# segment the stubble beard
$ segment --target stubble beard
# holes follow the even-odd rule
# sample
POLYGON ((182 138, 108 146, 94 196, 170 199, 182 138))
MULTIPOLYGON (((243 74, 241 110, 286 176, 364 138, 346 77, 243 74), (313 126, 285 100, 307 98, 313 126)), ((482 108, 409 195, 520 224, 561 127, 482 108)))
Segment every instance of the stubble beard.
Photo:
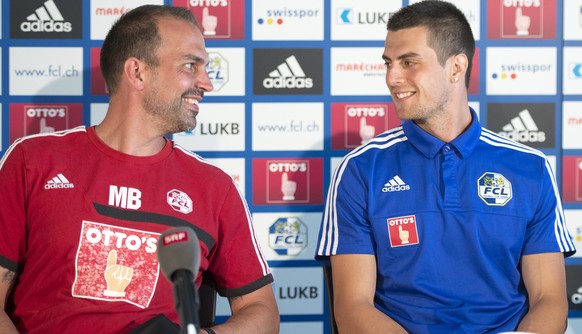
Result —
MULTIPOLYGON (((192 131, 196 125, 196 112, 184 108, 182 102, 182 98, 175 98, 166 103, 164 103, 162 99, 160 99, 157 93, 153 93, 144 100, 144 108, 150 117, 157 123, 159 128, 166 134, 192 131)), ((157 92, 154 88, 153 92, 157 92)))

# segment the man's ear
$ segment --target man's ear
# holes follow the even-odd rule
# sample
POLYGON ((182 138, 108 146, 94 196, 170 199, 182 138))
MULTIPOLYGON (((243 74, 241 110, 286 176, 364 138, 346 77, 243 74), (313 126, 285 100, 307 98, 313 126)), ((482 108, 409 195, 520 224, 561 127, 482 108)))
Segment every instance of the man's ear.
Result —
POLYGON ((134 57, 130 57, 125 61, 124 66, 124 77, 128 80, 129 84, 137 90, 143 90, 145 86, 145 80, 147 77, 147 73, 149 66, 140 60, 134 57))
POLYGON ((468 59, 465 54, 461 53, 452 57, 451 60, 450 70, 451 72, 451 82, 457 82, 460 80, 465 78, 465 75, 468 68, 468 59))

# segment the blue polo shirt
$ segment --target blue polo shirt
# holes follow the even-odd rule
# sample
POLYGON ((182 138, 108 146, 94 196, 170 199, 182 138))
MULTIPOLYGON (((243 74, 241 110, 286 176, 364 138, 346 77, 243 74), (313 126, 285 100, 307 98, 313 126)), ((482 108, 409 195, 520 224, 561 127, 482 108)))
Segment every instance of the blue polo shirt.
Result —
POLYGON ((448 144, 432 136, 410 121, 380 135, 348 154, 338 166, 330 183, 327 202, 321 226, 316 258, 322 261, 335 254, 373 254, 377 257, 378 275, 375 299, 375 306, 412 333, 482 333, 514 330, 528 309, 527 296, 520 274, 520 260, 523 255, 550 252, 563 252, 567 257, 576 251, 565 224, 558 188, 548 160, 542 152, 507 139, 481 127, 475 113, 472 109, 472 123, 462 134, 448 144))

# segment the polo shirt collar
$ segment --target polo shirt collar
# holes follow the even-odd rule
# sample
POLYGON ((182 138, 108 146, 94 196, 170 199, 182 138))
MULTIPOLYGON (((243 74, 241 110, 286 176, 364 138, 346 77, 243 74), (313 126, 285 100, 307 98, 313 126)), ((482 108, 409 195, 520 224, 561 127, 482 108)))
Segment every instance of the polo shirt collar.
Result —
POLYGON ((411 144, 429 159, 433 159, 446 144, 455 148, 463 158, 467 158, 473 151, 479 140, 481 132, 481 126, 475 111, 469 107, 472 116, 472 120, 468 128, 459 136, 449 143, 446 143, 431 135, 425 131, 412 121, 403 121, 402 126, 405 134, 411 144))

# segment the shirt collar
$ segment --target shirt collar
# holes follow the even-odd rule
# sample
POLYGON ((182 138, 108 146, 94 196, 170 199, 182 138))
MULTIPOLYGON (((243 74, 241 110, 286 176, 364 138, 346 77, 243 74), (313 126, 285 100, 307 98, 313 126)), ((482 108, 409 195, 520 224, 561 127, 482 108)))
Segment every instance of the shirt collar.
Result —
POLYGON ((446 143, 431 135, 425 131, 412 121, 404 121, 402 125, 404 132, 410 143, 424 155, 430 159, 434 158, 439 153, 443 146, 447 145, 454 147, 460 154, 463 158, 467 158, 473 151, 479 140, 481 132, 481 126, 476 113, 473 109, 469 107, 472 116, 472 120, 468 128, 459 136, 449 143, 446 143))

